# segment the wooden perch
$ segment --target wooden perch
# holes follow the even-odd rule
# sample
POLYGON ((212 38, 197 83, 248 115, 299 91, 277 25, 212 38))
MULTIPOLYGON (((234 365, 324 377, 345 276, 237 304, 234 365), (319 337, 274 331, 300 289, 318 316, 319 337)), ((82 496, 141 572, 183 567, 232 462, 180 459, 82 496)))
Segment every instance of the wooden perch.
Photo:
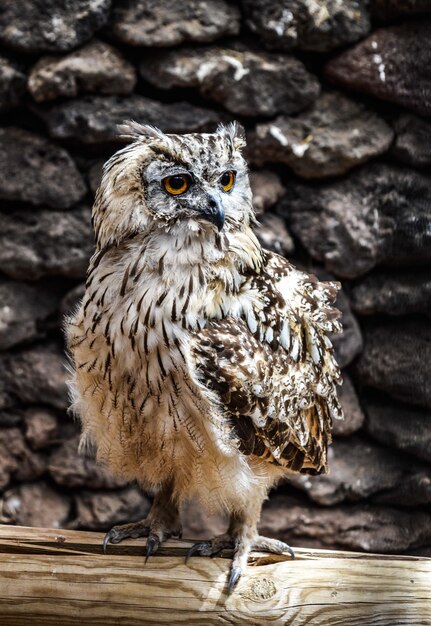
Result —
POLYGON ((0 526, 0 622, 1 626, 42 625, 120 626, 168 624, 173 625, 261 625, 268 624, 290 626, 406 626, 431 625, 431 558, 377 555, 321 550, 296 549, 297 558, 254 553, 247 571, 232 596, 226 596, 226 582, 231 560, 227 558, 191 558, 186 565, 184 556, 191 543, 183 541, 170 541, 144 565, 143 540, 132 540, 110 547, 106 556, 101 553, 102 533, 0 526))

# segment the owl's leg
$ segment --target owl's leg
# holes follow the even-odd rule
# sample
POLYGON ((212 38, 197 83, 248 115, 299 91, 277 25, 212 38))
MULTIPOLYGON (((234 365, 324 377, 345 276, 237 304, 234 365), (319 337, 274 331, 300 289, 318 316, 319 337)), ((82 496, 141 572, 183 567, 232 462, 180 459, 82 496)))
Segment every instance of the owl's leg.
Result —
POLYGON ((257 528, 257 523, 259 519, 261 505, 252 505, 249 510, 231 515, 230 523, 227 533, 216 537, 210 541, 196 543, 189 551, 187 558, 196 555, 215 557, 226 549, 233 550, 233 558, 228 586, 229 594, 233 591, 246 567, 249 554, 253 550, 270 552, 280 554, 287 551, 293 559, 295 556, 293 550, 285 543, 276 539, 269 538, 258 535, 257 528))
POLYGON ((181 537, 182 531, 179 515, 179 511, 177 505, 172 501, 171 494, 171 490, 163 489, 154 498, 152 507, 147 517, 143 520, 133 523, 115 526, 106 534, 103 543, 103 547, 105 554, 108 543, 118 543, 127 538, 147 537, 145 562, 151 554, 155 553, 161 543, 171 537, 181 537))

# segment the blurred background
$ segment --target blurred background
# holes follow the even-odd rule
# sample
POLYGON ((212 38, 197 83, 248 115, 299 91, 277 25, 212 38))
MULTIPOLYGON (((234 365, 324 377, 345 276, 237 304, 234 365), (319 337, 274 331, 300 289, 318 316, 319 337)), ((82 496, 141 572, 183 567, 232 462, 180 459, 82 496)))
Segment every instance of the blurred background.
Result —
MULTIPOLYGON (((89 212, 104 162, 117 148, 116 124, 130 118, 173 132, 213 131, 220 121, 239 120, 246 130, 255 206, 261 223, 258 233, 262 243, 322 278, 337 278, 344 285, 339 300, 345 331, 334 342, 345 380, 341 393, 346 419, 335 424, 329 476, 298 476, 276 489, 264 509, 261 530, 295 545, 431 555, 431 93, 431 3, 427 0, 246 0, 235 2, 216 0, 2 0, 0 11, 0 515, 1 523, 105 530, 114 524, 144 517, 149 504, 135 486, 115 481, 91 459, 77 456, 78 427, 68 415, 62 319, 81 297, 88 260, 94 248, 89 212)), ((185 511, 185 537, 206 537, 219 528, 220 520, 206 520, 196 505, 185 511)))

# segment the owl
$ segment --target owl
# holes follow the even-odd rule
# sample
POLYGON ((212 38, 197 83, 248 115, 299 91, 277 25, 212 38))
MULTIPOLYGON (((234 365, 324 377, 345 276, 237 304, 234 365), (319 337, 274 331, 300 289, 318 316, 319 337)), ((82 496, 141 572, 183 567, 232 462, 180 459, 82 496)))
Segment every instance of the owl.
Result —
POLYGON ((339 284, 321 281, 297 269, 284 258, 263 249, 252 229, 256 224, 246 163, 242 153, 245 143, 241 129, 234 122, 209 134, 165 134, 157 129, 130 122, 120 130, 130 142, 106 163, 93 210, 96 251, 89 264, 85 294, 77 310, 67 322, 67 342, 73 370, 71 379, 72 407, 82 423, 81 448, 91 447, 114 474, 135 481, 154 497, 150 514, 141 521, 112 528, 105 537, 104 547, 130 537, 147 537, 146 558, 167 538, 181 536, 180 510, 185 502, 196 498, 209 513, 226 513, 230 521, 226 534, 193 545, 189 556, 214 555, 227 548, 234 551, 227 589, 232 592, 246 566, 250 550, 293 553, 286 543, 259 535, 257 529, 263 501, 279 478, 293 472, 318 474, 326 471, 331 421, 343 417, 335 389, 341 381, 328 333, 340 332, 339 312, 332 306, 339 284))

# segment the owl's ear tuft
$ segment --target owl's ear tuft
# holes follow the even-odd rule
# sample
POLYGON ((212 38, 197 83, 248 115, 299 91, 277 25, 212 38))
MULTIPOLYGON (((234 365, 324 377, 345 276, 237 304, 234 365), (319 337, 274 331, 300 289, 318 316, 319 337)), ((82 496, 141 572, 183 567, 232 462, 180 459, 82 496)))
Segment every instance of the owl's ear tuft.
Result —
POLYGON ((240 150, 246 146, 245 131, 242 125, 236 121, 232 121, 226 125, 220 124, 217 128, 216 133, 228 139, 231 143, 234 149, 240 150))
POLYGON ((165 137, 165 134, 159 129, 150 125, 143 125, 133 120, 123 121, 123 123, 116 126, 119 134, 119 138, 134 141, 142 141, 146 139, 155 138, 159 139, 165 137))

